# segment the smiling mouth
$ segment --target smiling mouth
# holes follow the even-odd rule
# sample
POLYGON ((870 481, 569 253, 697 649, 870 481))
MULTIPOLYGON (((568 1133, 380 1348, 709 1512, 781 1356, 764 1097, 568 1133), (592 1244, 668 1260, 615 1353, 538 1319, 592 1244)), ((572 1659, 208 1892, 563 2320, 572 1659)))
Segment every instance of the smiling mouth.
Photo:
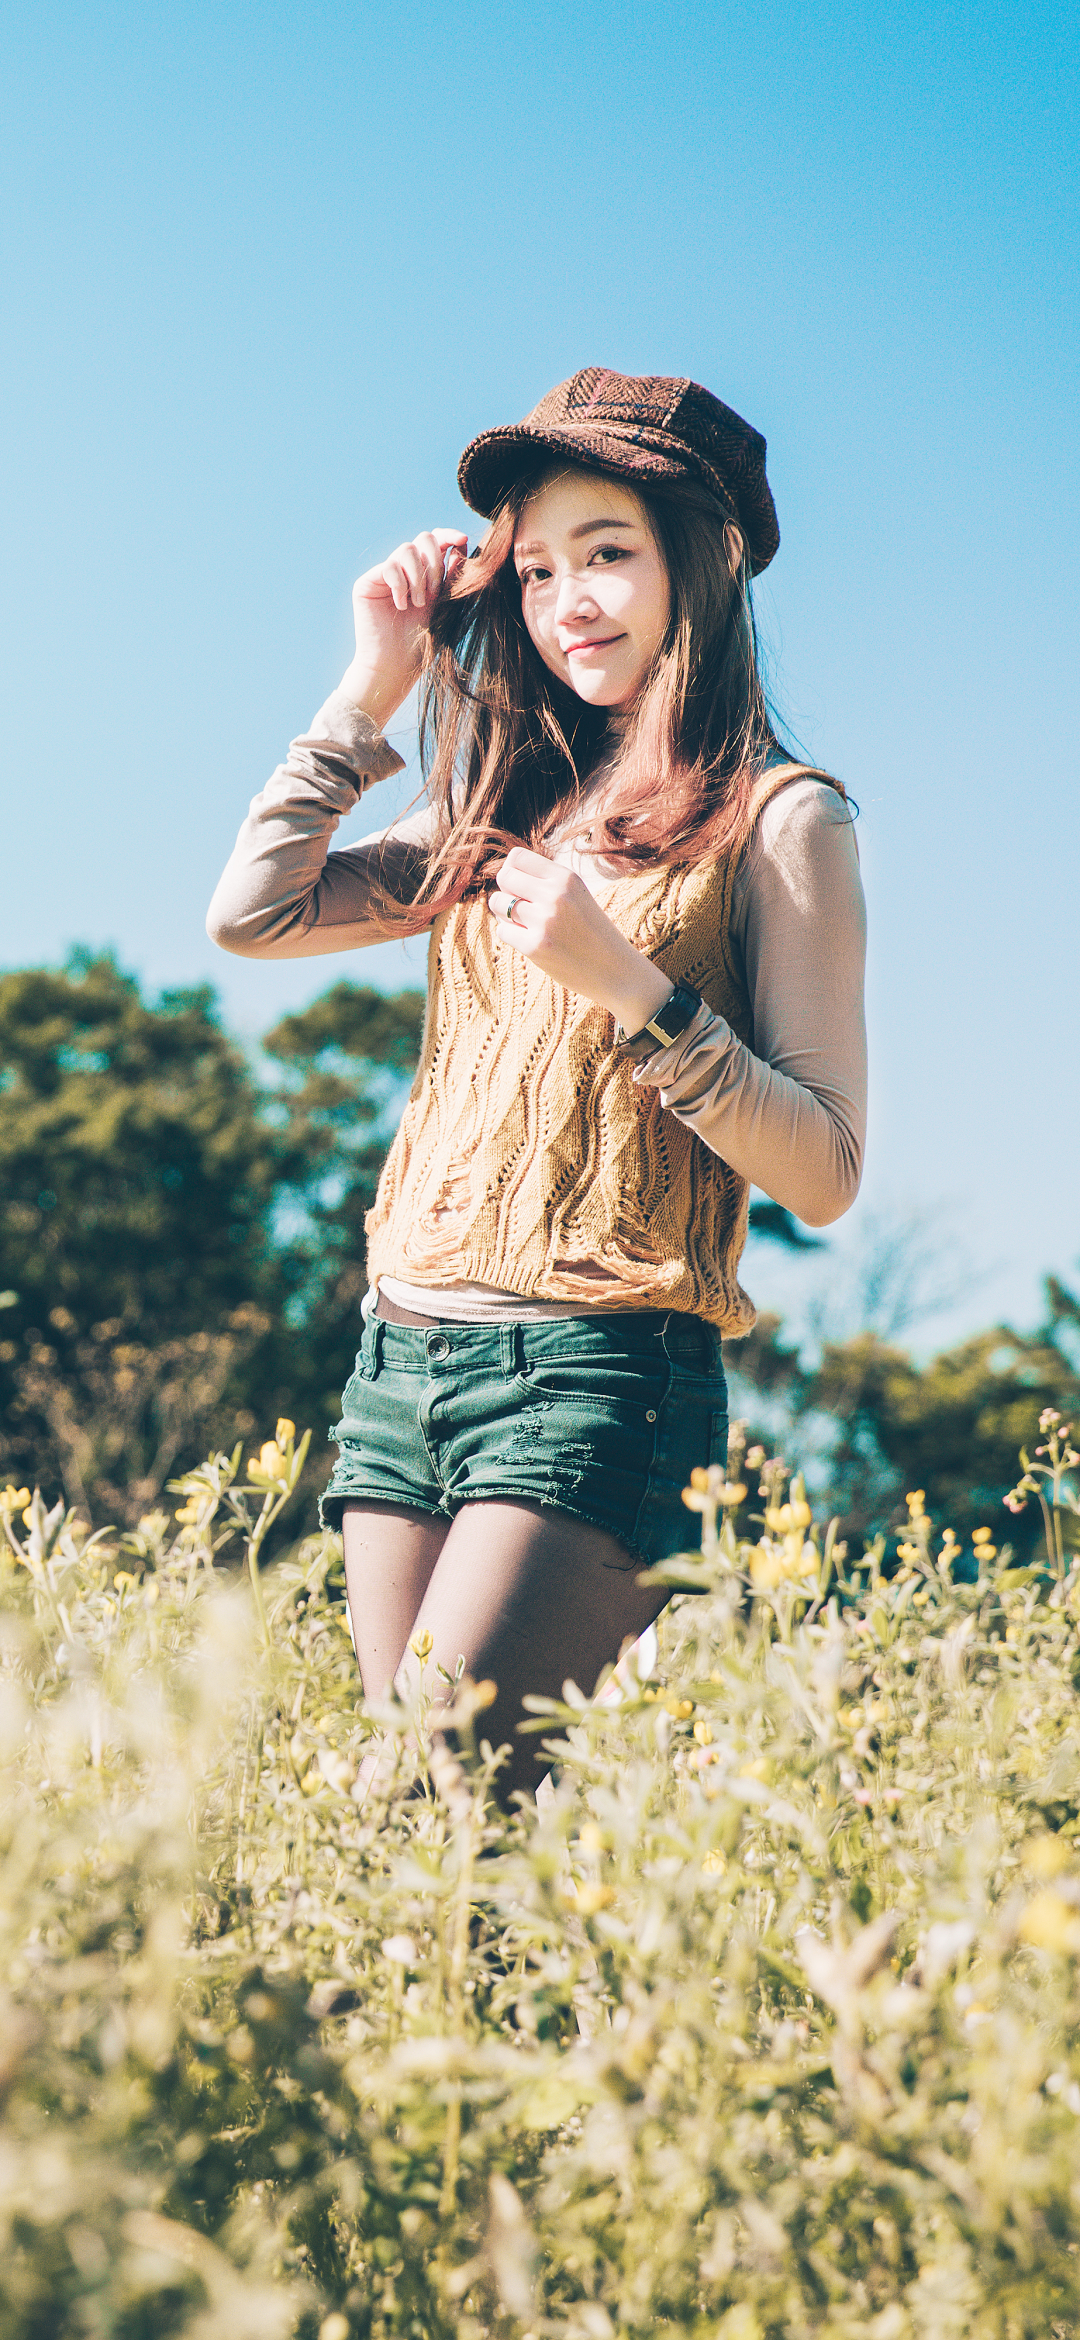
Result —
POLYGON ((612 646, 622 636, 616 636, 584 641, 572 642, 565 646, 564 655, 570 656, 582 654, 612 646))

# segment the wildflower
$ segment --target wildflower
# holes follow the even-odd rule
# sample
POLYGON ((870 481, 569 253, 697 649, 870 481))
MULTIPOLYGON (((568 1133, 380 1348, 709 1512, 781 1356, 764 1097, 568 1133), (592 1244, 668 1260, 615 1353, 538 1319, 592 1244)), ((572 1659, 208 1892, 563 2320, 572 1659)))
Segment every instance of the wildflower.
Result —
POLYGON ((17 1510, 23 1510, 31 1501, 30 1490, 25 1487, 17 1490, 10 1482, 0 1495, 0 1512, 10 1514, 17 1510))
POLYGON ((564 1897, 566 1906, 584 1916, 591 1916, 610 1904, 614 1897, 614 1888, 594 1882, 586 1882, 564 1897))
POLYGON ((198 1525, 201 1517, 202 1506, 196 1499, 189 1499, 185 1504, 177 1509, 174 1515, 178 1523, 182 1526, 198 1525))
POLYGON ((812 1512, 805 1500, 797 1499, 781 1506, 768 1508, 765 1517, 767 1526, 773 1534, 785 1534, 795 1529, 804 1529, 812 1524, 812 1512))
POLYGON ((907 1493, 905 1498, 912 1522, 923 1517, 925 1513, 925 1490, 918 1489, 907 1493))
POLYGON ((429 1629, 425 1628, 415 1635, 410 1642, 410 1647, 413 1653, 421 1664, 430 1656, 434 1646, 433 1636, 429 1629))
POLYGON ((783 1554, 773 1546, 762 1541, 750 1555, 749 1570, 752 1582, 757 1590, 770 1590, 780 1583, 787 1572, 783 1554))
POLYGON ((126 1571, 121 1570, 114 1574, 113 1582, 116 1589, 121 1591, 136 1586, 137 1580, 134 1575, 126 1571))
POLYGON ((745 1500, 747 1493, 747 1488, 745 1484, 740 1482, 725 1482, 718 1491, 720 1503, 726 1508, 736 1508, 745 1500))
POLYGON ((1042 1412, 1039 1419, 1039 1430, 1044 1434, 1053 1426, 1060 1422, 1061 1416, 1058 1410, 1051 1408, 1045 1408, 1042 1412))
POLYGON ((346 2316, 339 2311, 334 2311, 323 2318, 319 2327, 318 2340, 349 2340, 351 2326, 346 2316))
POLYGON ((727 1861, 723 1852, 714 1848, 707 1852, 704 1856, 701 1864, 703 1873, 723 1875, 726 1871, 727 1861))
POLYGON ((349 1794, 354 1782, 354 1771, 347 1759, 342 1755, 324 1747, 318 1750, 317 1764, 323 1778, 338 1794, 349 1794))
POLYGON ((770 1777, 771 1767, 769 1760, 764 1755, 745 1762, 740 1767, 739 1776, 743 1778, 750 1778, 761 1781, 766 1781, 770 1777))
POLYGON ((745 1458, 746 1466, 752 1470, 759 1469, 765 1460, 765 1448, 757 1443, 747 1451, 745 1458))
POLYGON ((701 1717, 693 1725, 693 1736, 700 1746, 707 1747, 712 1744, 713 1736, 711 1725, 705 1718, 701 1717))
POLYGON ((582 1851, 591 1854, 597 1854, 603 1851, 606 1845, 605 1831, 594 1821, 586 1821, 579 1830, 578 1843, 582 1851))
POLYGON ((1030 1840, 1023 1850, 1022 1855, 1024 1866, 1040 1879, 1048 1882, 1069 1866, 1073 1856, 1071 1848, 1058 1835, 1044 1834, 1030 1840))
POLYGON ((663 1700, 663 1704, 667 1712, 673 1719, 686 1720, 693 1712, 693 1702, 687 1699, 680 1699, 674 1694, 668 1694, 663 1700))
POLYGON ((283 1417, 278 1419, 276 1426, 275 1437, 277 1445, 283 1450, 291 1443, 295 1441, 295 1424, 292 1420, 283 1417))
POLYGON ((263 1443, 257 1460, 249 1461, 249 1475, 282 1482, 287 1478, 288 1470, 286 1459, 276 1440, 263 1443))
POLYGON ((924 1584, 912 1595, 912 1606, 921 1606, 927 1603, 931 1596, 932 1587, 924 1584))
POLYGON ((1070 1953, 1080 1948, 1080 1921, 1074 1908, 1058 1892, 1048 1889, 1036 1894, 1027 1905, 1020 1918, 1018 1930, 1021 1939, 1033 1946, 1057 1954, 1070 1953))

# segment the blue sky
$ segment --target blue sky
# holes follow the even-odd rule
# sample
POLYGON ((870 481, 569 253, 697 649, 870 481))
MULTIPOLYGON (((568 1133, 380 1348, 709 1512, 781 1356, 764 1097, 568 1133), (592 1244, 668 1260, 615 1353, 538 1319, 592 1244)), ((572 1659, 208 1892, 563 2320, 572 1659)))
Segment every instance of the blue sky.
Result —
MULTIPOLYGON (((391 984, 423 978, 417 948, 265 969, 224 958, 204 938, 204 909, 247 802, 347 662, 351 577, 417 526, 459 522, 455 458, 477 429, 521 415, 549 385, 584 363, 702 380, 765 431, 783 542, 758 596, 783 708, 811 757, 839 772, 857 800, 870 914, 871 1137, 864 1193, 825 1263, 830 1286, 893 1224, 931 1224, 925 1289, 969 1280, 926 1337, 1036 1312, 1041 1271, 1071 1272, 1080 1253, 1076 1023, 1078 605, 1078 17, 1071 7, 669 4, 556 10, 511 4, 378 6, 35 3, 0 30, 6 125, 0 163, 8 353, 0 388, 7 459, 4 500, 5 965, 55 962, 74 940, 108 944, 153 987, 212 978, 231 1024, 250 1038, 345 972, 391 984)), ((777 1306, 804 1290, 778 1255, 760 1254, 747 1281, 777 1306)), ((388 816, 402 792, 385 791, 354 818, 355 834, 388 816)))

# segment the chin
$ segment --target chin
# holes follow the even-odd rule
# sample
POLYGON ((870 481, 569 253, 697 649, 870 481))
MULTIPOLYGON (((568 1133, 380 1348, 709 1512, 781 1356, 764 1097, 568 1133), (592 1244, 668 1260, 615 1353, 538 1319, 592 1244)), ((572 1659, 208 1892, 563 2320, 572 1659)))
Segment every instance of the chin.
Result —
POLYGON ((623 706, 628 701, 625 686, 599 674, 584 674, 580 680, 570 677, 570 686, 576 695, 586 703, 598 708, 608 708, 614 710, 623 706))

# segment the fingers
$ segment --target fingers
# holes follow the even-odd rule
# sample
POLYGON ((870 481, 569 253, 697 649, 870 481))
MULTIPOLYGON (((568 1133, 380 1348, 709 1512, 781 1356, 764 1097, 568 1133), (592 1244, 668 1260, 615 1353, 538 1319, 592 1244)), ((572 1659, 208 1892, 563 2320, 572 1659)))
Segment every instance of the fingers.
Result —
POLYGON ((523 896, 514 894, 512 890, 495 889, 488 897, 488 907, 498 922, 503 925, 510 925, 517 936, 527 927, 530 904, 523 896))
POLYGON ((380 597, 388 591, 396 609, 403 613, 411 607, 418 610, 428 609, 442 588, 445 576, 451 574, 468 552, 468 537, 461 531, 439 529, 421 532, 416 538, 397 547, 384 562, 366 573, 357 583, 355 593, 365 598, 380 597))

